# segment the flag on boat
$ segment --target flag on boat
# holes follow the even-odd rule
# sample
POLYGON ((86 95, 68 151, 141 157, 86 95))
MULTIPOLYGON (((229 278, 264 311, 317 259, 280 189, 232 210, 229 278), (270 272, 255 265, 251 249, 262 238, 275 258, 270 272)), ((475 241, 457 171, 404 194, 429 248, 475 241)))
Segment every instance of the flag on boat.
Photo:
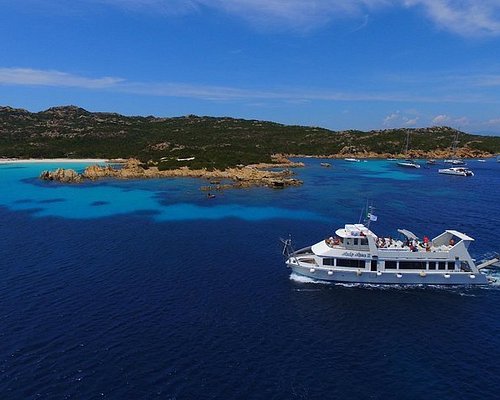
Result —
POLYGON ((367 217, 369 220, 374 222, 377 221, 378 217, 377 219, 377 216, 369 212, 367 215, 367 217))

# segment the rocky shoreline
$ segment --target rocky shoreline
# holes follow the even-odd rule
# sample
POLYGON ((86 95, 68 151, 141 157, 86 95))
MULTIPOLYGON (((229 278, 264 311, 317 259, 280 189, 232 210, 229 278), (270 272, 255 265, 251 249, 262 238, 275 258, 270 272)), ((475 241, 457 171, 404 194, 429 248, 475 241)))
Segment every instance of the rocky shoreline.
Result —
POLYGON ((121 167, 117 168, 111 165, 92 165, 88 167, 80 174, 71 169, 59 168, 53 171, 43 171, 38 178, 42 180, 69 183, 81 183, 88 180, 93 181, 104 178, 121 179, 141 179, 187 177, 209 179, 210 185, 202 186, 201 190, 211 191, 232 188, 242 188, 264 186, 264 187, 279 188, 301 185, 303 182, 292 177, 293 173, 289 168, 305 166, 303 163, 294 163, 282 157, 281 162, 270 164, 257 164, 222 170, 192 169, 186 167, 170 170, 161 170, 156 166, 148 166, 135 159, 128 159, 121 167), (269 171, 268 168, 286 168, 281 171, 269 171))
POLYGON ((453 157, 464 159, 485 158, 494 157, 492 153, 469 148, 467 147, 458 148, 455 153, 449 149, 435 150, 431 151, 415 150, 409 150, 407 154, 380 153, 364 151, 348 151, 347 149, 336 154, 315 155, 291 154, 286 154, 285 157, 290 158, 321 158, 338 159, 349 158, 372 159, 381 159, 390 158, 403 159, 407 158, 420 159, 440 159, 455 158, 453 157))
POLYGON ((89 166, 81 174, 71 169, 59 168, 53 171, 43 171, 38 178, 42 180, 66 183, 81 183, 85 181, 93 181, 104 178, 121 179, 143 179, 189 177, 207 179, 210 183, 199 188, 205 191, 214 191, 233 188, 264 187, 279 188, 302 185, 302 181, 291 177, 295 174, 289 168, 304 167, 303 162, 292 162, 289 158, 326 158, 333 159, 352 158, 373 159, 390 158, 443 159, 452 157, 465 158, 490 158, 492 154, 466 148, 459 148, 454 154, 449 149, 426 152, 417 150, 411 151, 406 155, 401 154, 396 155, 388 153, 360 152, 346 152, 330 155, 305 155, 293 154, 272 156, 273 163, 261 163, 235 167, 222 170, 192 169, 185 167, 168 170, 160 170, 157 165, 150 165, 142 163, 138 159, 115 160, 121 167, 94 165, 89 166), (284 168, 280 171, 270 171, 277 168, 284 168))

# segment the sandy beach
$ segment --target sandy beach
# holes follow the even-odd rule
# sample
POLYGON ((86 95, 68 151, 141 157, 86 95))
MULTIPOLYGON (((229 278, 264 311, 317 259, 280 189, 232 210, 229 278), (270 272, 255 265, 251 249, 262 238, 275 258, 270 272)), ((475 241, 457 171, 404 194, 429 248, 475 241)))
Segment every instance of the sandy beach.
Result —
POLYGON ((104 163, 109 162, 112 160, 104 159, 75 159, 65 158, 43 159, 18 159, 0 158, 0 164, 4 164, 9 163, 9 164, 20 163, 104 163))

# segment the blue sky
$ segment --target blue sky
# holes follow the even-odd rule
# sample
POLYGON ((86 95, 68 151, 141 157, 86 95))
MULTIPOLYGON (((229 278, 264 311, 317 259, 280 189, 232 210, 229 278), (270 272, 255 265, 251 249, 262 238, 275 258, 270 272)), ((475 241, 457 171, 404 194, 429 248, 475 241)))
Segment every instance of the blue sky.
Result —
POLYGON ((264 119, 290 124, 315 125, 337 130, 448 125, 470 132, 500 135, 500 0, 15 0, 0 0, 0 104, 38 111, 57 105, 75 104, 93 111, 110 111, 133 115, 177 116, 191 114, 264 119))

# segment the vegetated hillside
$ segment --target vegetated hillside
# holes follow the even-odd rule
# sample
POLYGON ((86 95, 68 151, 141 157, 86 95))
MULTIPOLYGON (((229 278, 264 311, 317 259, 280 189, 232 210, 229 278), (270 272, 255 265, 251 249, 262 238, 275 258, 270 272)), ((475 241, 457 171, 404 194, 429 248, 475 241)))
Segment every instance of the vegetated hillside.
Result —
MULTIPOLYGON (((138 117, 128 117, 113 113, 90 112, 75 106, 53 107, 43 112, 33 113, 20 109, 0 106, 0 157, 73 157, 122 158, 135 157, 145 161, 162 161, 160 166, 166 168, 182 166, 176 158, 196 157, 185 165, 193 167, 224 168, 228 166, 271 161, 271 155, 276 153, 314 155, 353 154, 399 154, 403 148, 407 131, 411 132, 411 149, 423 151, 443 150, 450 147, 456 130, 446 127, 439 127, 415 129, 395 129, 369 132, 353 131, 336 132, 317 127, 291 126, 270 122, 229 118, 201 117, 192 115, 174 118, 138 117)), ((459 147, 492 154, 500 152, 500 137, 489 137, 461 133, 459 147)))

